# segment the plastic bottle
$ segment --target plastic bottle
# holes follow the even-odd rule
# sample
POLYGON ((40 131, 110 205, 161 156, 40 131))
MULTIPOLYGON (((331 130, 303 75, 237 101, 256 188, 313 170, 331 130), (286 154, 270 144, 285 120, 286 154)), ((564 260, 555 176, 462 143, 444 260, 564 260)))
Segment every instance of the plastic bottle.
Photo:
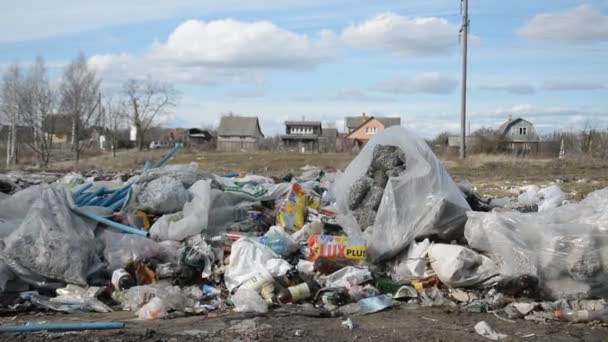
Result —
POLYGON ((281 289, 277 295, 277 299, 279 303, 283 304, 292 303, 297 303, 305 299, 309 298, 317 292, 320 286, 313 280, 309 280, 303 283, 293 286, 286 289, 285 288, 281 289))
POLYGON ((245 288, 253 290, 259 293, 268 303, 272 303, 274 292, 274 279, 268 271, 264 270, 256 274, 241 284, 238 288, 245 288))
POLYGON ((114 271, 112 275, 111 282, 115 290, 122 291, 130 288, 131 287, 136 285, 135 280, 125 269, 121 268, 114 271))
POLYGON ((596 311, 584 310, 558 309, 555 313, 555 317, 558 319, 573 322, 578 322, 601 321, 605 322, 608 321, 608 308, 596 311))

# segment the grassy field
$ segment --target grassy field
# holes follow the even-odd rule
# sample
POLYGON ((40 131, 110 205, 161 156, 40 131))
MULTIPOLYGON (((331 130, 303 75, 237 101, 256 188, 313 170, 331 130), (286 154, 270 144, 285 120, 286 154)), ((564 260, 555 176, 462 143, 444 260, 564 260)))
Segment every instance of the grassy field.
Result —
MULTIPOLYGON (((545 185, 555 181, 574 199, 580 199, 593 190, 608 187, 608 161, 589 159, 522 159, 509 156, 474 155, 463 161, 456 159, 444 159, 444 164, 456 182, 467 180, 477 187, 481 194, 494 197, 513 195, 518 187, 529 184, 545 185)), ((289 173, 299 174, 302 167, 308 165, 318 166, 330 171, 343 170, 355 156, 351 154, 341 153, 308 154, 292 153, 251 152, 247 153, 233 152, 208 152, 186 149, 178 154, 169 163, 184 163, 197 162, 201 170, 222 174, 229 172, 248 172, 268 176, 280 176, 289 173)), ((50 171, 65 172, 73 170, 96 170, 108 172, 140 170, 146 160, 158 161, 169 150, 139 151, 121 151, 114 159, 109 153, 102 155, 83 158, 77 166, 69 160, 52 163, 47 169, 50 171)))

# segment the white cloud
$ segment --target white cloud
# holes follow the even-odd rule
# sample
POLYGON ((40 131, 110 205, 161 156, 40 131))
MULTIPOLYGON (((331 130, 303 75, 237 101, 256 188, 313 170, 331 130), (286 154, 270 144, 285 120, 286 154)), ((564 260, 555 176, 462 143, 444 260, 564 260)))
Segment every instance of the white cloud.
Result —
POLYGON ((404 77, 398 77, 381 82, 375 88, 376 90, 389 93, 400 94, 426 93, 429 94, 447 94, 455 90, 458 84, 456 79, 449 75, 437 72, 430 72, 426 73, 419 73, 412 78, 404 77))
POLYGON ((576 90, 595 90, 604 88, 603 84, 596 82, 572 81, 549 80, 543 83, 543 88, 547 90, 563 91, 576 90))
POLYGON ((34 0, 0 0, 0 33, 0 43, 44 38, 121 25, 138 23, 174 17, 209 15, 237 9, 242 12, 273 9, 300 8, 322 2, 315 0, 309 0, 304 3, 294 0, 283 0, 279 2, 270 0, 250 0, 246 1, 232 0, 217 1, 213 0, 157 0, 153 1, 141 0, 111 0, 97 1, 63 0, 44 1, 34 0))
POLYGON ((178 26, 169 37, 166 43, 155 43, 150 52, 151 57, 162 61, 181 65, 230 68, 239 67, 270 68, 303 68, 312 67, 320 63, 332 60, 336 57, 336 40, 334 34, 329 31, 323 31, 319 33, 319 38, 315 39, 303 34, 298 34, 279 27, 268 21, 261 21, 248 23, 230 19, 205 22, 191 19, 178 26))
POLYGON ((598 10, 587 4, 586 4, 561 12, 539 14, 535 16, 518 31, 519 35, 530 40, 545 40, 575 43, 599 41, 608 41, 608 16, 604 15, 598 10))
MULTIPOLYGON (((424 56, 450 54, 458 45, 458 33, 461 25, 449 23, 446 19, 434 17, 408 17, 389 12, 377 15, 361 23, 348 26, 342 33, 343 40, 350 46, 354 48, 382 50, 408 56, 424 56)), ((480 41, 478 37, 470 35, 470 39, 474 42, 480 41)))
POLYGON ((479 88, 483 90, 500 91, 505 92, 513 94, 521 94, 519 95, 528 94, 532 94, 536 92, 535 88, 532 85, 523 83, 513 83, 513 84, 493 86, 491 85, 482 86, 479 88))
POLYGON ((245 83, 253 84, 262 82, 262 77, 254 70, 235 70, 211 68, 200 66, 185 66, 173 63, 162 62, 148 56, 139 57, 126 54, 120 54, 116 55, 108 54, 92 56, 89 60, 90 65, 95 68, 104 81, 104 86, 108 88, 115 88, 120 87, 125 80, 129 78, 138 78, 147 75, 169 82, 204 85, 213 85, 219 82, 232 83, 240 84, 245 83))

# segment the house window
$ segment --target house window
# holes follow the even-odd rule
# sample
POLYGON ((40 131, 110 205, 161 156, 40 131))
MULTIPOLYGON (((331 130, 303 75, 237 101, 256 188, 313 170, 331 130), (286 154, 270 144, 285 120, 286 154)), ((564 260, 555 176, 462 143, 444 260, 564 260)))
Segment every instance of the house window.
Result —
POLYGON ((376 134, 377 132, 377 128, 375 127, 366 127, 365 131, 366 133, 371 135, 372 134, 376 134))
POLYGON ((519 130, 519 134, 522 135, 526 135, 527 133, 527 128, 525 127, 520 127, 519 130))

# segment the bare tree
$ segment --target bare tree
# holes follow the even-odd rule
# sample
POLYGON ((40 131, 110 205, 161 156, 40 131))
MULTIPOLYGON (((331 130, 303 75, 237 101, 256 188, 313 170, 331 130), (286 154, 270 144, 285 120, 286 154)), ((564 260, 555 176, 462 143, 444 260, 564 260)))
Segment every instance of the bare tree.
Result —
POLYGON ((61 109, 72 117, 72 147, 75 154, 76 164, 79 161, 81 152, 85 145, 80 143, 85 135, 86 130, 91 126, 99 122, 101 106, 101 97, 99 90, 101 81, 97 76, 94 70, 90 68, 84 55, 85 54, 81 54, 65 67, 62 82, 60 87, 61 97, 61 109))
POLYGON ((19 98, 20 89, 23 79, 21 67, 17 64, 13 64, 8 69, 4 75, 2 80, 2 84, 0 93, 1 105, 0 110, 8 126, 8 132, 6 146, 6 163, 7 167, 17 162, 17 140, 18 124, 21 118, 21 108, 19 98))
POLYGON ((22 109, 22 120, 27 129, 31 129, 31 138, 26 138, 24 141, 36 154, 39 160, 43 165, 47 165, 50 159, 52 144, 52 135, 54 132, 54 126, 49 124, 51 116, 54 111, 54 106, 56 105, 55 94, 47 77, 47 69, 43 58, 38 56, 23 81, 19 97, 22 109))
POLYGON ((123 126, 127 119, 126 112, 125 103, 118 101, 111 97, 106 97, 102 108, 104 128, 107 130, 111 152, 113 157, 116 157, 116 152, 118 144, 119 131, 123 126))
POLYGON ((177 99, 177 92, 172 85, 153 80, 150 76, 145 79, 130 79, 125 83, 123 91, 128 109, 127 114, 129 120, 136 130, 136 137, 138 149, 142 150, 144 146, 144 135, 150 129, 157 118, 162 115, 168 113, 169 108, 174 107, 177 99))

